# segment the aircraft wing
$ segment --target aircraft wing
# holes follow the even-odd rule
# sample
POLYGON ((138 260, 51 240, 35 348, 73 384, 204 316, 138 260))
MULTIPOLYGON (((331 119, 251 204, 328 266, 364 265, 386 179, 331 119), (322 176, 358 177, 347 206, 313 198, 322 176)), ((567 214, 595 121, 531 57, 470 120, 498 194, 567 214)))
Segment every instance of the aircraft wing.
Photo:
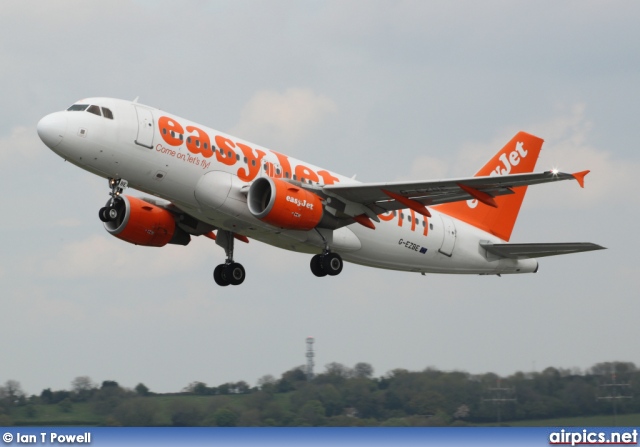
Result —
POLYGON ((584 177, 589 171, 584 171, 573 174, 554 171, 549 171, 541 173, 532 173, 496 176, 472 177, 442 180, 415 182, 374 183, 351 185, 329 185, 322 187, 322 192, 328 196, 336 199, 346 205, 342 211, 346 214, 352 216, 363 213, 377 221, 375 215, 394 210, 406 208, 413 208, 419 212, 428 211, 423 207, 452 202, 476 199, 490 206, 497 206, 493 198, 500 195, 513 194, 512 188, 558 181, 576 179, 583 187, 584 177), (355 205, 357 204, 367 207, 368 211, 355 205))
POLYGON ((496 244, 488 242, 485 243, 481 242, 480 245, 488 252, 501 257, 516 259, 535 258, 565 254, 569 254, 595 250, 605 249, 605 247, 591 243, 535 243, 513 244, 496 244))

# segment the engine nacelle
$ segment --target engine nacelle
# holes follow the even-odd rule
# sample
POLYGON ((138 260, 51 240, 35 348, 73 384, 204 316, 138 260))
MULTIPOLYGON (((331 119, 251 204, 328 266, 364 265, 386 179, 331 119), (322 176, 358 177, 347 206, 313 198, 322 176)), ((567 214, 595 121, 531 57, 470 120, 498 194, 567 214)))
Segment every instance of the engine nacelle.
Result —
POLYGON ((315 228, 322 219, 323 211, 323 205, 322 200, 318 195, 297 186, 276 178, 263 177, 256 180, 251 184, 247 198, 248 207, 253 216, 265 222, 280 228, 305 231, 315 228))
POLYGON ((157 247, 162 247, 169 243, 187 245, 190 241, 189 234, 177 227, 173 214, 164 209, 132 196, 119 196, 116 200, 113 207, 117 213, 117 217, 104 223, 105 229, 114 236, 127 242, 137 245, 157 247))

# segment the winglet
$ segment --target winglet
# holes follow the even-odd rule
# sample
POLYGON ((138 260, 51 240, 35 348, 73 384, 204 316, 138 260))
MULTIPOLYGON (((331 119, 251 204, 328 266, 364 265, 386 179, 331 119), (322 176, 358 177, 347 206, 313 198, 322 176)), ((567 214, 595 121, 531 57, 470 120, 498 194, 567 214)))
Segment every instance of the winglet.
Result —
POLYGON ((590 171, 591 170, 586 170, 584 171, 578 172, 571 175, 578 181, 578 182, 582 189, 583 187, 584 189, 584 178, 590 171))
POLYGON ((411 209, 412 209, 422 215, 427 217, 431 217, 431 214, 425 206, 419 202, 400 195, 387 190, 382 189, 383 193, 406 206, 411 209))
POLYGON ((458 183, 456 184, 464 191, 471 195, 472 197, 485 204, 492 207, 497 208, 498 206, 493 196, 489 194, 471 187, 458 183))

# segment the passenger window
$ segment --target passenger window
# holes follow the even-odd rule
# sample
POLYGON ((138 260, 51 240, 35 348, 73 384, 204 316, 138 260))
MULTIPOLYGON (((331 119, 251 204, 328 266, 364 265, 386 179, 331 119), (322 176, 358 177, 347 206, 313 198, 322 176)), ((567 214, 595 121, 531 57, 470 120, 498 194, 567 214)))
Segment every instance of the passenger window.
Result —
POLYGON ((106 117, 104 118, 113 119, 113 114, 111 110, 107 108, 103 107, 102 108, 103 116, 106 117))
POLYGON ((288 179, 290 177, 290 173, 288 172, 289 171, 285 172, 285 177, 288 179))
POLYGON ((254 159, 252 161, 251 160, 252 166, 256 166, 256 160, 254 159))
POLYGON ((95 105, 91 105, 87 110, 87 112, 94 114, 98 116, 102 116, 99 107, 95 105))
POLYGON ((433 224, 431 222, 429 226, 430 230, 433 230, 434 228, 433 224))
POLYGON ((411 216, 408 216, 408 222, 411 222, 412 220, 411 216))

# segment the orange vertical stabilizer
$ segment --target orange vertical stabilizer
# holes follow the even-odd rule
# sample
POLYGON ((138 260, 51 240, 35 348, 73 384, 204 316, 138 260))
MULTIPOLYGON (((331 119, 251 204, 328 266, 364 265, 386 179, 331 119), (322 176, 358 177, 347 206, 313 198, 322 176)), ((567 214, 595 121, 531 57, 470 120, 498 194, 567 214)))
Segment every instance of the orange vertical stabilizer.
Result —
MULTIPOLYGON (((465 222, 494 235, 505 241, 509 241, 514 226, 527 189, 526 186, 513 188, 514 194, 499 196, 494 199, 497 207, 490 206, 475 199, 466 201, 447 203, 434 207, 438 211, 465 222)), ((530 134, 521 131, 516 134, 496 155, 475 174, 476 177, 528 173, 533 172, 544 140, 530 134)))

